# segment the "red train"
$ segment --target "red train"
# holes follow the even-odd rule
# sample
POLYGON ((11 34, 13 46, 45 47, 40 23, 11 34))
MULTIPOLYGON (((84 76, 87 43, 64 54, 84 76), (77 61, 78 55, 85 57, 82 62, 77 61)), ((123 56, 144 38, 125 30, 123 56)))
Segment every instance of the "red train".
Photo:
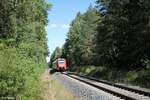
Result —
POLYGON ((68 68, 67 64, 67 60, 64 58, 60 58, 56 59, 53 63, 54 68, 58 71, 66 71, 68 68))

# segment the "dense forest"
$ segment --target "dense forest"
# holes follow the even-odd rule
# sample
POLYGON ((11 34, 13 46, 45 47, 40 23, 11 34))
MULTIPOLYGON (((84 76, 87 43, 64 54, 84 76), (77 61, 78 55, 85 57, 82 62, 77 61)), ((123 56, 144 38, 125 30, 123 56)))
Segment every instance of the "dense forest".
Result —
POLYGON ((47 65, 46 64, 45 57, 48 55, 45 27, 46 26, 48 21, 47 19, 48 15, 47 11, 50 9, 51 5, 46 3, 44 0, 0 0, 0 99, 5 100, 9 99, 7 98, 18 100, 40 100, 43 98, 40 96, 41 92, 41 88, 39 82, 39 76, 40 74, 44 69, 47 65))
MULTIPOLYGON (((128 82, 149 87, 150 87, 150 51, 149 53, 150 47, 150 1, 148 0, 96 0, 96 7, 89 6, 89 7, 85 13, 77 13, 76 17, 69 26, 71 26, 67 35, 66 43, 64 44, 62 48, 56 48, 51 57, 51 62, 60 57, 64 57, 68 59, 70 63, 71 69, 75 68, 74 72, 75 71, 82 69, 86 70, 90 66, 94 66, 90 70, 88 74, 111 81, 128 82)), ((52 68, 52 64, 51 65, 52 68)))

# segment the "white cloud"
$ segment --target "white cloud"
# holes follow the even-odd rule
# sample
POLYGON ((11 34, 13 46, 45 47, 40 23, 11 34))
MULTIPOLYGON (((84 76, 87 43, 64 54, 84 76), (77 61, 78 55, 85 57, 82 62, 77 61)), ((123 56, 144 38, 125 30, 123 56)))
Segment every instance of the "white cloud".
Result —
POLYGON ((65 30, 70 28, 70 25, 68 24, 58 24, 52 23, 54 24, 49 24, 46 28, 47 30, 50 29, 58 28, 65 29, 65 30))
POLYGON ((61 28, 65 29, 69 29, 70 27, 71 26, 67 24, 63 24, 62 26, 61 24, 61 28))
POLYGON ((57 25, 55 24, 50 24, 50 26, 48 27, 53 28, 57 28, 57 25))

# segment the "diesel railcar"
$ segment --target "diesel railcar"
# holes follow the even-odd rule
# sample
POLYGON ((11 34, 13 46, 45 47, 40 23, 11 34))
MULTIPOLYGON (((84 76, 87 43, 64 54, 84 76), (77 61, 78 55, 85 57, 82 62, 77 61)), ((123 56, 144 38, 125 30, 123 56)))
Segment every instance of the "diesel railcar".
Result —
POLYGON ((68 68, 67 64, 67 60, 64 58, 60 58, 56 59, 53 63, 54 69, 56 69, 58 71, 66 71, 68 68))

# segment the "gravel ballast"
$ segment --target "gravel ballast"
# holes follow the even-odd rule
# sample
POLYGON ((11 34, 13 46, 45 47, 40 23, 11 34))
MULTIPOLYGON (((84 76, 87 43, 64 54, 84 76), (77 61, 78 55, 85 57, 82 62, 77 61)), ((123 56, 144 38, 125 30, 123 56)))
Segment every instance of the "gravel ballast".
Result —
POLYGON ((53 74, 52 77, 53 78, 59 82, 64 87, 70 92, 78 99, 76 100, 122 100, 121 98, 114 96, 111 94, 105 92, 96 88, 81 82, 77 80, 71 78, 65 75, 58 72, 57 72, 53 74))

